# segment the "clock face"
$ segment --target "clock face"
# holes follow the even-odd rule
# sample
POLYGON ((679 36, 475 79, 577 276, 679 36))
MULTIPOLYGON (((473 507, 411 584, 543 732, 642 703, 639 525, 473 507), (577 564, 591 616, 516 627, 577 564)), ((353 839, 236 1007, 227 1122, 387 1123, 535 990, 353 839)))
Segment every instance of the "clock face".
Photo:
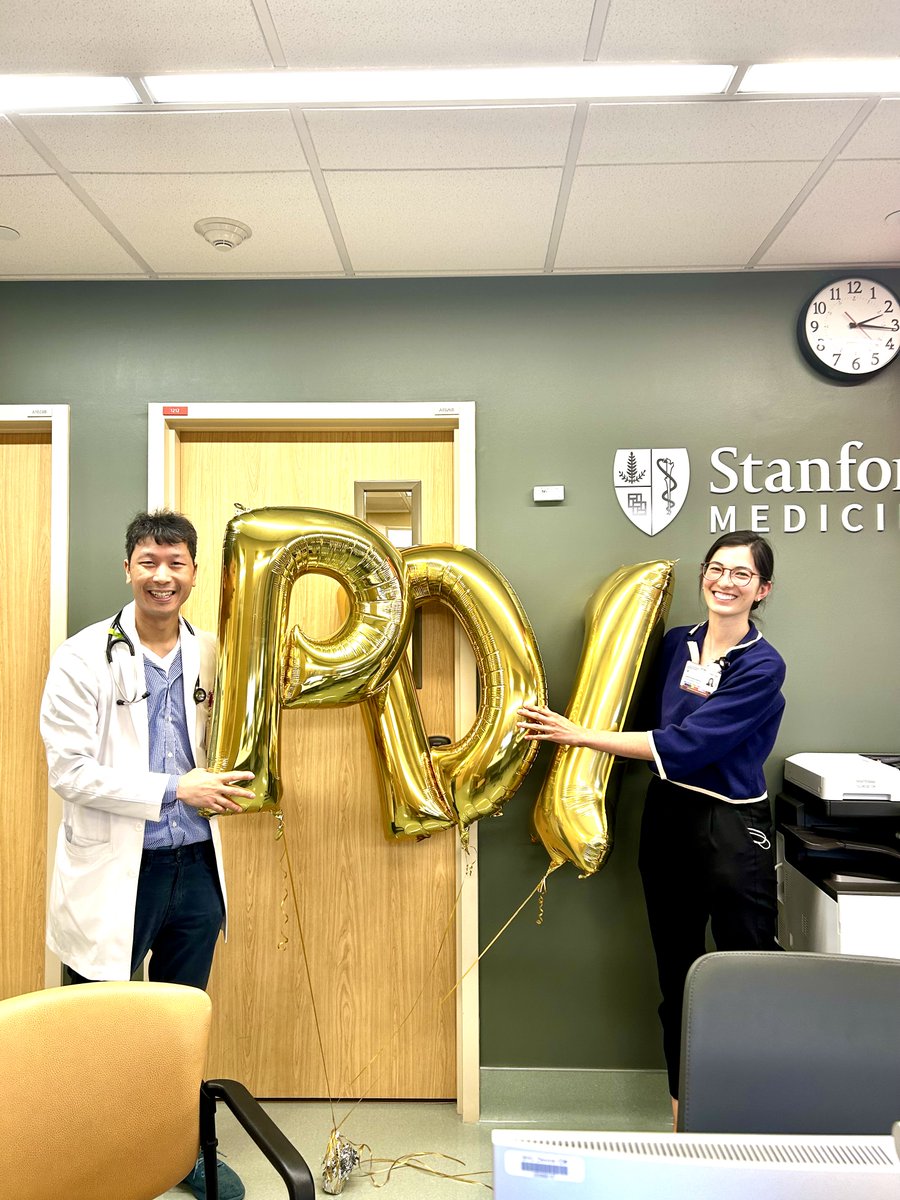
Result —
POLYGON ((829 377, 849 383, 864 381, 883 370, 900 353, 900 301, 891 290, 874 280, 855 276, 832 281, 816 293, 800 313, 797 332, 801 349, 812 366, 829 377))

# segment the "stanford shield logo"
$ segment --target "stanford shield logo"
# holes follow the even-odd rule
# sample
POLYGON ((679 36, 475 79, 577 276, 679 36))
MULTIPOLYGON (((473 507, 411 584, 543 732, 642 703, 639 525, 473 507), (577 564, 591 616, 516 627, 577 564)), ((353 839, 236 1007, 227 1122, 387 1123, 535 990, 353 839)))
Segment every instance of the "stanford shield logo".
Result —
POLYGON ((648 535, 653 536, 670 524, 682 508, 688 491, 690 471, 687 449, 661 449, 627 449, 617 451, 613 466, 613 480, 619 505, 630 521, 648 535))

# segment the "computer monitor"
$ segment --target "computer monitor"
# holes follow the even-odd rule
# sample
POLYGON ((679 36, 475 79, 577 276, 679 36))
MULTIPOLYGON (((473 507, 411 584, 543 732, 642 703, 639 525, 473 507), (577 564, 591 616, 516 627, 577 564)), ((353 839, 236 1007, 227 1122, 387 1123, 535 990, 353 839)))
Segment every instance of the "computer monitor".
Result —
POLYGON ((900 1195, 900 1127, 898 1123, 890 1136, 841 1136, 539 1131, 529 1130, 494 1130, 493 1135, 494 1200, 762 1200, 897 1200, 900 1195))

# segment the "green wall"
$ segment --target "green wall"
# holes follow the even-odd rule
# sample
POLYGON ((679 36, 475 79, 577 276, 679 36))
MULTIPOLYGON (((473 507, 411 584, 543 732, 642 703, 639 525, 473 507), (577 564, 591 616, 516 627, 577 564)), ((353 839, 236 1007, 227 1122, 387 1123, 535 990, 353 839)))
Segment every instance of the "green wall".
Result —
MULTIPOLYGON (((682 558, 672 622, 699 619, 695 568, 709 544, 709 503, 737 503, 740 524, 765 496, 710 497, 710 453, 725 444, 762 459, 836 458, 844 441, 863 441, 859 456, 900 457, 900 364, 861 387, 844 388, 816 376, 795 350, 794 326, 800 306, 826 277, 822 272, 713 275, 374 281, 0 284, 0 401, 18 404, 69 403, 72 423, 70 628, 102 617, 127 598, 121 582, 122 529, 146 498, 146 407, 149 402, 477 401, 478 548, 500 566, 518 592, 538 635, 554 705, 565 706, 581 646, 583 605, 604 576, 621 564, 662 557, 682 558), (686 446, 692 459, 691 495, 674 523, 652 540, 629 524, 614 500, 610 476, 617 448, 686 446), (564 483, 566 503, 541 509, 530 502, 533 484, 564 483)), ((606 870, 584 881, 568 866, 551 877, 542 927, 526 909, 482 965, 482 1063, 489 1066, 659 1067, 655 982, 635 862, 644 767, 628 771, 620 805, 617 848, 606 870)), ((783 756, 800 749, 899 750, 897 681, 900 490, 880 496, 806 497, 809 526, 795 535, 780 532, 781 495, 771 497, 778 576, 763 627, 788 662, 787 713, 769 773, 771 788, 779 785, 783 756), (837 516, 843 503, 861 500, 870 512, 864 532, 843 532, 837 516), (828 499, 832 528, 818 532, 818 502, 828 499), (876 500, 886 503, 886 531, 874 531, 876 500)), ((481 824, 481 871, 483 940, 492 936, 541 877, 547 855, 529 841, 528 814, 550 756, 547 748, 504 817, 481 824)), ((900 291, 900 271, 876 271, 877 277, 900 291)))

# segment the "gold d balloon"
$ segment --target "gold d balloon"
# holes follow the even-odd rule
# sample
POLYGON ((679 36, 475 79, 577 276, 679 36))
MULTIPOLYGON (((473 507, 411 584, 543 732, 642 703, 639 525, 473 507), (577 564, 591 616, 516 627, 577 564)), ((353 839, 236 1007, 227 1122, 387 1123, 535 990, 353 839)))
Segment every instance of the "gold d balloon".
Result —
MULTIPOLYGON (((660 640, 671 600, 674 562, 660 560, 621 568, 602 583, 586 606, 584 644, 573 693, 566 715, 578 725, 611 730, 621 730, 660 640)), ((569 860, 586 876, 602 868, 612 847, 614 802, 617 780, 610 780, 615 756, 578 747, 559 746, 533 812, 535 828, 555 866, 569 860)))
POLYGON ((267 508, 243 512, 230 521, 225 536, 219 631, 219 662, 210 739, 210 770, 252 770, 254 799, 241 806, 245 812, 279 808, 278 724, 281 707, 340 706, 363 702, 383 784, 386 832, 395 837, 421 837, 451 825, 465 827, 481 816, 494 813, 517 789, 539 748, 516 731, 516 713, 523 703, 545 703, 546 686, 536 642, 526 616, 509 584, 489 562, 472 550, 451 546, 422 546, 399 554, 377 531, 355 518, 319 509, 267 508), (433 598, 448 606, 458 618, 473 647, 482 695, 474 725, 458 742, 436 751, 429 748, 406 656, 414 608, 433 598), (340 632, 323 642, 307 639, 297 627, 288 633, 289 592, 305 572, 326 573, 340 582, 349 595, 349 614, 340 632))
POLYGON ((539 744, 525 740, 517 728, 517 713, 522 704, 545 704, 546 684, 537 644, 527 616, 508 582, 489 561, 472 549, 450 545, 424 545, 402 552, 414 607, 435 600, 447 606, 458 619, 473 648, 479 679, 480 701, 473 727, 455 743, 432 750, 428 747, 410 668, 405 656, 384 691, 365 703, 367 723, 382 771, 386 832, 395 837, 421 837, 456 823, 462 830, 484 815, 495 815, 520 786, 537 752, 539 744))
POLYGON ((383 687, 400 660, 409 637, 413 612, 398 551, 375 530, 354 518, 320 509, 271 507, 242 512, 229 522, 225 536, 219 626, 219 657, 210 738, 210 770, 250 770, 255 777, 246 786, 255 793, 253 801, 241 802, 244 812, 280 807, 278 755, 278 720, 281 707, 355 704, 383 687), (293 584, 307 571, 329 575, 341 583, 350 597, 350 613, 342 629, 324 641, 311 641, 296 627, 288 633, 289 600, 293 584))

